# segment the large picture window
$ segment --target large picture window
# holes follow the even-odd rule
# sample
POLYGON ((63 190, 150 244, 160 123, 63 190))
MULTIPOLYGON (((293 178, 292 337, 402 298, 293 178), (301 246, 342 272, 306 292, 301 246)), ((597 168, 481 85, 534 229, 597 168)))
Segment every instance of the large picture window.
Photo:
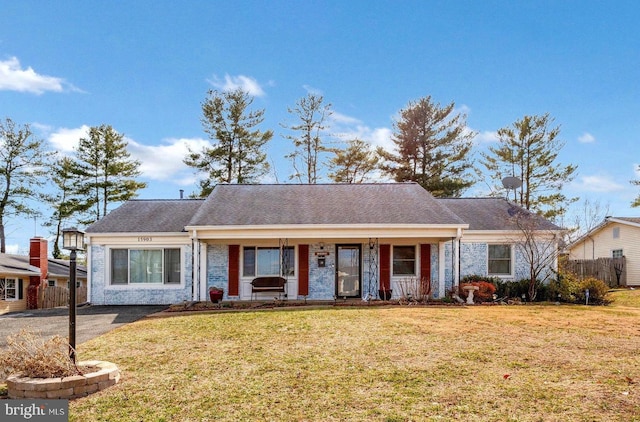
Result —
POLYGON ((181 279, 181 270, 180 249, 111 249, 111 284, 117 285, 136 284, 179 284, 181 279))
POLYGON ((512 275, 512 249, 511 245, 505 244, 497 244, 495 245, 489 245, 488 250, 488 269, 489 275, 512 275))
POLYGON ((18 288, 19 284, 17 280, 13 278, 0 278, 0 300, 15 300, 19 299, 19 295, 18 288))
POLYGON ((393 246, 393 275, 416 275, 416 250, 415 246, 393 246))
POLYGON ((287 247, 282 249, 282 255, 279 247, 255 247, 252 246, 243 248, 243 276, 247 277, 266 276, 295 276, 295 256, 293 247, 287 247))

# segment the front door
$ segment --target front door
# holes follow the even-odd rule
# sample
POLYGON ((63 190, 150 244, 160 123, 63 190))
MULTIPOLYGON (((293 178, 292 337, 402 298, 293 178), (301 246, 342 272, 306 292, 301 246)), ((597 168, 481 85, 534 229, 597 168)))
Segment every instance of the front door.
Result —
POLYGON ((344 297, 361 297, 361 245, 337 245, 336 286, 336 296, 341 298, 344 297))

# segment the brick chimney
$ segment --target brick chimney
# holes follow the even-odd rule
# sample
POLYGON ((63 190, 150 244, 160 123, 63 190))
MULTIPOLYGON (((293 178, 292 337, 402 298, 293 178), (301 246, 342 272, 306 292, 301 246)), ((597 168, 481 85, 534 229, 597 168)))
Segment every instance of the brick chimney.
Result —
POLYGON ((48 245, 46 239, 39 237, 35 237, 30 240, 29 264, 36 267, 40 268, 40 276, 30 276, 30 283, 27 292, 27 309, 37 309, 37 292, 39 287, 43 280, 46 280, 48 273, 48 262, 47 249, 48 245))

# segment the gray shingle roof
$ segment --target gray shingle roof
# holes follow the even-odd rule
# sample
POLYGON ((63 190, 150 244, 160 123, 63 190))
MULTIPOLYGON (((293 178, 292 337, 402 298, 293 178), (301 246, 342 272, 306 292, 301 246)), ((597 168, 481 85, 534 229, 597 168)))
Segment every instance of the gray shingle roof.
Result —
MULTIPOLYGON (((31 275, 36 276, 40 276, 40 268, 29 264, 29 256, 8 254, 0 254, 0 274, 31 275)), ((69 276, 69 261, 67 260, 48 258, 48 269, 49 277, 61 278, 65 278, 69 276)), ((76 273, 78 278, 86 278, 86 267, 77 264, 76 273)))
POLYGON ((205 200, 182 199, 180 200, 129 200, 86 229, 86 233, 124 233, 147 232, 181 232, 205 200))
POLYGON ((611 217, 618 220, 622 220, 628 222, 636 224, 640 224, 640 217, 611 217))
POLYGON ((288 184, 276 185, 218 185, 195 214, 188 226, 250 225, 333 224, 339 225, 360 224, 422 224, 445 225, 464 225, 464 222, 419 185, 414 183, 395 183, 391 184, 327 184, 305 185, 288 184))
POLYGON ((469 224, 469 230, 519 230, 514 218, 517 212, 528 214, 538 222, 535 225, 536 229, 543 230, 561 230, 561 228, 547 220, 532 213, 528 213, 522 208, 513 204, 502 198, 447 198, 438 200, 467 223, 469 224))

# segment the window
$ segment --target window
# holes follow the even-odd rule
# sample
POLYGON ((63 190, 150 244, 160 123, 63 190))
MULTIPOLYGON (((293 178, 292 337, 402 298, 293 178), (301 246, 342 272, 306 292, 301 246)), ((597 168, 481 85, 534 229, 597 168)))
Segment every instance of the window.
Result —
POLYGON ((0 278, 0 300, 12 300, 21 299, 21 295, 19 291, 19 283, 16 279, 12 278, 0 278))
POLYGON ((281 253, 280 248, 276 247, 252 247, 244 247, 243 252, 243 275, 247 277, 264 276, 293 276, 295 272, 295 256, 293 247, 283 248, 281 253))
POLYGON ((415 275, 416 257, 416 253, 415 246, 393 246, 393 275, 415 275))
POLYGON ((621 258, 624 256, 623 251, 622 249, 615 249, 617 250, 612 250, 612 258, 621 258))
POLYGON ((180 249, 151 249, 147 250, 139 249, 111 249, 111 285, 140 284, 179 284, 181 279, 181 268, 180 249))
POLYGON ((620 227, 614 227, 612 231, 614 240, 615 239, 618 239, 620 236, 620 227))
POLYGON ((488 250, 488 273, 491 275, 512 275, 512 262, 511 257, 512 253, 512 249, 511 245, 489 245, 488 250))
POLYGON ((55 280, 48 280, 48 286, 51 287, 55 287, 56 283, 55 280))

